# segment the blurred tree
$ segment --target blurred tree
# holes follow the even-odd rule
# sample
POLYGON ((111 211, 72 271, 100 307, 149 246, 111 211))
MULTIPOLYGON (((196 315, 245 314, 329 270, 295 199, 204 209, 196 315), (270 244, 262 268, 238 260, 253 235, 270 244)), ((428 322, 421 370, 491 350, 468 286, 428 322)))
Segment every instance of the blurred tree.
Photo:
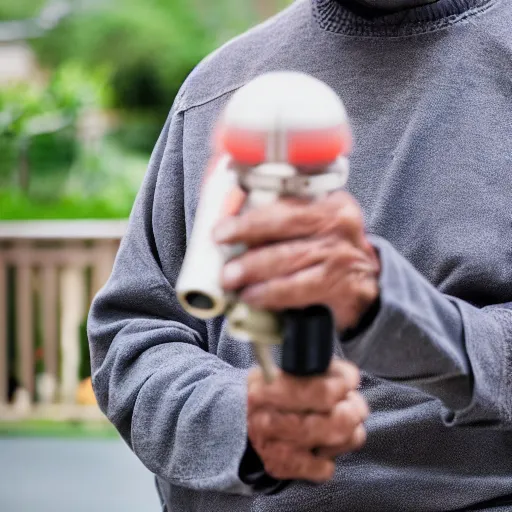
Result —
POLYGON ((54 65, 67 58, 81 59, 88 65, 107 64, 111 66, 113 83, 117 93, 119 104, 128 107, 144 107, 168 105, 186 76, 195 65, 215 44, 215 34, 208 30, 189 0, 108 0, 100 4, 86 3, 84 8, 53 32, 51 36, 38 41, 36 47, 44 65, 54 65))
POLYGON ((13 20, 30 18, 36 15, 39 11, 47 2, 47 0, 17 0, 15 1, 5 0, 0 1, 0 20, 13 20))
MULTIPOLYGON (((108 88, 102 76, 97 72, 93 73, 89 70, 84 70, 79 64, 68 62, 56 69, 47 85, 31 84, 17 84, 0 90, 0 139, 5 147, 9 146, 16 156, 14 163, 18 183, 22 190, 28 192, 30 181, 30 154, 31 146, 38 137, 47 136, 46 143, 55 141, 53 145, 53 155, 59 146, 69 148, 74 145, 76 124, 84 109, 108 106, 109 99, 108 88), (57 143, 55 138, 60 139, 57 143)), ((72 155, 68 155, 65 165, 69 168, 72 161, 72 155)), ((48 167, 55 172, 55 158, 48 167)), ((4 175, 10 170, 4 168, 4 175)))
MULTIPOLYGON (((32 42, 44 67, 54 67, 67 60, 80 60, 86 67, 108 66, 112 72, 110 78, 115 95, 115 106, 125 110, 129 114, 124 125, 123 136, 127 144, 149 151, 183 81, 200 60, 223 42, 288 4, 291 0, 251 0, 247 2, 235 0, 132 0, 66 0, 73 14, 62 20, 56 28, 43 37, 32 42)), ((0 19, 15 19, 23 16, 36 18, 38 12, 56 12, 64 0, 19 0, 15 3, 4 0, 0 10, 0 19)))
POLYGON ((11 42, 40 37, 57 26, 64 19, 72 13, 72 0, 46 0, 44 4, 41 0, 23 0, 18 3, 6 3, 0 6, 0 42, 11 42))
POLYGON ((289 4, 290 0, 122 0, 0 0, 0 23, 0 43, 21 33, 35 52, 46 76, 51 78, 51 84, 41 89, 32 84, 0 89, 0 197, 2 218, 78 218, 126 217, 147 164, 147 155, 152 149, 176 94, 187 76, 202 58, 227 40, 289 4), (116 131, 106 138, 96 154, 85 151, 76 138, 77 112, 95 96, 99 105, 107 105, 115 110, 108 118, 118 121, 116 131), (106 88, 111 91, 108 102, 98 97, 106 88), (16 184, 5 171, 16 167, 16 184), (24 189, 30 188, 30 195, 18 191, 20 182, 24 189))

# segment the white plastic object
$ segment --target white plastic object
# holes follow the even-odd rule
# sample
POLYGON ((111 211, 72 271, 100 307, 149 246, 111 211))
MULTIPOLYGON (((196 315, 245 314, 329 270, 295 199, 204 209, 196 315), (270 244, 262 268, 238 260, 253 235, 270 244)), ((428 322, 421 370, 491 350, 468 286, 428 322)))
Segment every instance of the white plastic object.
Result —
POLYGON ((237 91, 230 100, 224 112, 222 120, 227 125, 244 129, 265 132, 271 132, 277 130, 321 130, 327 128, 334 127, 347 122, 347 116, 343 104, 335 91, 323 82, 309 75, 300 72, 284 71, 267 73, 259 76, 237 91))
POLYGON ((226 308, 228 300, 221 286, 221 274, 225 261, 225 250, 214 241, 213 234, 214 228, 224 215, 228 197, 236 183, 236 177, 229 168, 229 156, 223 156, 215 168, 204 183, 195 217, 192 234, 188 243, 186 254, 176 286, 177 297, 185 310, 192 315, 201 319, 210 319, 223 314, 226 308))
POLYGON ((313 146, 326 144, 330 136, 343 133, 343 140, 351 139, 347 114, 344 105, 335 91, 325 83, 309 75, 297 72, 284 71, 263 74, 250 82, 235 93, 224 110, 220 124, 229 139, 244 134, 249 137, 258 135, 262 138, 260 144, 264 145, 264 157, 255 163, 272 162, 294 163, 289 161, 291 137, 303 134, 311 141, 317 134, 318 138, 312 142, 313 146))

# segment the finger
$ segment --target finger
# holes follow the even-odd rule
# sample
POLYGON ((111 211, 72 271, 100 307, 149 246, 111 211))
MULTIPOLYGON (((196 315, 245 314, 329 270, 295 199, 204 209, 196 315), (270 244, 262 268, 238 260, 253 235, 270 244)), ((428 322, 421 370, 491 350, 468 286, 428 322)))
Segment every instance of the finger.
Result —
POLYGON ((264 463, 265 470, 271 476, 280 480, 305 480, 319 483, 327 481, 333 477, 335 469, 334 463, 330 460, 313 455, 309 450, 301 450, 290 444, 282 442, 269 442, 262 447, 258 447, 257 450, 264 463))
POLYGON ((354 410, 355 414, 357 414, 362 422, 366 421, 370 414, 370 410, 367 402, 364 398, 360 393, 355 391, 350 391, 347 395, 346 401, 350 403, 354 410))
POLYGON ((249 420, 251 435, 265 439, 282 440, 293 443, 299 446, 312 449, 317 446, 339 446, 347 442, 352 436, 355 430, 367 417, 366 408, 360 402, 360 398, 356 392, 348 399, 339 403, 330 414, 308 414, 286 413, 273 409, 259 410, 252 414, 249 420))
POLYGON ((345 360, 341 360, 337 358, 333 358, 327 372, 327 376, 335 376, 343 378, 350 390, 356 390, 360 386, 361 380, 361 375, 359 370, 357 366, 353 363, 349 361, 345 360))
POLYGON ((326 297, 330 297, 329 285, 333 282, 326 273, 326 268, 324 264, 319 264, 299 271, 291 275, 279 277, 247 287, 240 293, 240 300, 258 309, 267 309, 273 311, 296 308, 304 308, 314 304, 324 303, 326 297))
POLYGON ((360 242, 364 240, 364 222, 361 210, 355 199, 346 192, 340 191, 315 201, 293 198, 285 198, 263 208, 257 208, 250 210, 239 217, 226 219, 219 224, 213 233, 218 243, 243 243, 249 246, 255 246, 267 243, 311 236, 317 234, 338 233, 353 241, 360 242))
POLYGON ((224 210, 225 214, 228 218, 232 216, 237 215, 241 210, 243 206, 246 199, 246 194, 240 187, 236 186, 228 195, 225 202, 224 206, 224 210))
POLYGON ((224 267, 222 285, 225 290, 237 290, 250 285, 293 274, 308 267, 313 266, 327 259, 335 244, 341 245, 348 242, 331 237, 322 237, 324 238, 302 239, 294 240, 260 247, 250 250, 240 257, 232 260, 224 267))
MULTIPOLYGON (((360 372, 356 365, 350 361, 333 358, 327 371, 324 377, 339 378, 343 379, 346 390, 345 394, 340 390, 340 397, 347 396, 351 391, 355 390, 360 386, 361 378, 360 372)), ((249 389, 253 395, 258 391, 262 391, 266 393, 269 386, 265 379, 262 369, 259 367, 254 367, 249 371, 247 381, 249 389)), ((311 379, 319 379, 322 377, 304 378, 297 379, 297 384, 302 386, 311 379)), ((274 382, 276 382, 286 374, 279 369, 274 382)))
POLYGON ((228 218, 221 221, 214 231, 215 240, 219 243, 243 243, 249 246, 260 245, 265 243, 308 236, 315 232, 320 216, 318 211, 311 211, 307 201, 287 198, 261 208, 254 208, 237 217, 228 218))
POLYGON ((369 265, 363 270, 341 265, 334 269, 330 263, 326 261, 304 269, 290 275, 277 277, 264 282, 257 283, 244 288, 240 294, 241 300, 256 308, 277 311, 289 308, 304 308, 314 304, 326 304, 336 302, 337 324, 350 326, 358 321, 361 315, 362 305, 371 304, 379 292, 378 285, 373 266, 369 265), (366 277, 360 277, 364 271, 366 277))
POLYGON ((355 379, 351 376, 348 381, 344 376, 315 377, 299 378, 285 374, 278 369, 277 376, 272 383, 266 383, 260 369, 251 372, 248 382, 248 404, 249 410, 253 410, 270 407, 278 409, 284 412, 319 412, 328 413, 355 388, 354 383, 355 379))
POLYGON ((332 459, 336 457, 362 449, 366 443, 367 439, 367 433, 363 424, 357 427, 352 436, 348 441, 337 446, 331 447, 323 447, 315 450, 315 454, 319 457, 323 457, 332 459))

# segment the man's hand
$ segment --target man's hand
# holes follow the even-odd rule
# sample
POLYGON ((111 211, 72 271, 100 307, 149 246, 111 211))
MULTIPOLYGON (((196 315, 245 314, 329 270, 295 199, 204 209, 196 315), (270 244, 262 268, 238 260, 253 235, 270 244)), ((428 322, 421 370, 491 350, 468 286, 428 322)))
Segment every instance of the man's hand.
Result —
POLYGON ((229 244, 243 243, 250 248, 245 254, 231 261, 224 267, 223 286, 227 291, 240 291, 241 300, 257 308, 276 310, 305 307, 320 304, 330 307, 340 330, 356 327, 360 319, 379 296, 378 280, 380 265, 375 251, 365 236, 363 214, 356 200, 346 192, 339 191, 314 202, 296 199, 283 199, 263 208, 252 209, 238 217, 229 217, 220 223, 214 234, 217 242, 229 244))
POLYGON ((260 369, 251 370, 248 382, 248 435, 255 450, 263 461, 267 473, 279 480, 300 479, 319 483, 333 478, 335 467, 333 460, 336 456, 359 449, 366 441, 366 432, 363 424, 369 413, 365 400, 356 390, 360 379, 358 369, 349 362, 334 361, 325 377, 298 378, 280 372, 271 384, 266 384, 260 369))

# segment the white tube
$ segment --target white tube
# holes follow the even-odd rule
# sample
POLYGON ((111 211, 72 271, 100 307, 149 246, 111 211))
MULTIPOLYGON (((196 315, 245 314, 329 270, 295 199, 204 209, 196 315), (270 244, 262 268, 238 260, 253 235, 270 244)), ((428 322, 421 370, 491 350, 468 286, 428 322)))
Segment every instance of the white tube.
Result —
POLYGON ((213 236, 213 230, 216 225, 226 214, 227 199, 236 184, 236 176, 229 168, 229 157, 223 157, 204 184, 202 188, 193 228, 180 274, 176 284, 176 293, 181 304, 188 313, 200 319, 210 319, 223 314, 226 308, 228 300, 221 286, 221 274, 225 261, 225 254, 221 246, 215 243, 213 236))

